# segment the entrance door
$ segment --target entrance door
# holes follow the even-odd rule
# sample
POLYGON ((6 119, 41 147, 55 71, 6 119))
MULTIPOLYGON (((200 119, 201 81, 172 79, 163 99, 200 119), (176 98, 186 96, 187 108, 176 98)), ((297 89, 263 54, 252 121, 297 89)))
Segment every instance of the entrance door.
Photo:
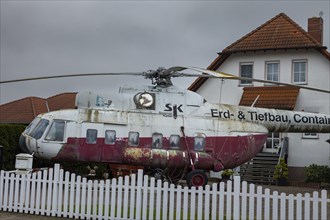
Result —
POLYGON ((269 132, 268 137, 263 149, 263 152, 274 153, 278 153, 280 142, 280 133, 270 133, 269 132))

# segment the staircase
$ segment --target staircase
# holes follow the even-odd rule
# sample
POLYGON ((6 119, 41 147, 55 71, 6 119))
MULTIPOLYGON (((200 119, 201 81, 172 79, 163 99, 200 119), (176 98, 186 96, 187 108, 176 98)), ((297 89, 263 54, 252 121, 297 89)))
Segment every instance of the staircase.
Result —
POLYGON ((276 182, 273 178, 275 167, 278 163, 279 157, 281 155, 274 153, 269 153, 261 152, 263 153, 258 153, 252 160, 240 166, 240 172, 241 180, 246 181, 251 183, 267 185, 274 185, 277 183, 276 182))

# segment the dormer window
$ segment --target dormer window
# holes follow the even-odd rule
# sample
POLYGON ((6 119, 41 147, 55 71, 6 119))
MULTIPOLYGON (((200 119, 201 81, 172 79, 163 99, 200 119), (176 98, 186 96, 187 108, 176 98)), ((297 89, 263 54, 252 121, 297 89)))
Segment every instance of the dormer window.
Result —
POLYGON ((294 60, 292 63, 292 69, 293 73, 292 79, 293 77, 293 83, 296 84, 307 84, 307 60, 294 60))
MULTIPOLYGON (((240 63, 240 77, 248 78, 252 78, 253 76, 253 63, 247 63, 243 62, 245 63, 240 63)), ((240 86, 252 85, 252 81, 247 79, 243 79, 245 80, 240 80, 240 86)))

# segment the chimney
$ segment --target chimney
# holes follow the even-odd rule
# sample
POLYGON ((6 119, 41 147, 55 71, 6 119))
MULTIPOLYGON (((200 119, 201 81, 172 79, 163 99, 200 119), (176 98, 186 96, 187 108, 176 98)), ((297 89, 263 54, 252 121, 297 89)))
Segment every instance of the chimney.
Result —
POLYGON ((313 18, 308 18, 308 34, 309 34, 322 45, 323 45, 323 21, 322 17, 311 17, 313 18))

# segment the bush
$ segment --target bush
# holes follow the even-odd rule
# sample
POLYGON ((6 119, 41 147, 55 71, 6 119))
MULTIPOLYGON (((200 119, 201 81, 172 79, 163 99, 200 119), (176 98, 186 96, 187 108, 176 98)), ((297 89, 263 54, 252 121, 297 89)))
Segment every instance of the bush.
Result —
POLYGON ((275 169, 273 178, 276 180, 278 180, 282 178, 287 179, 288 179, 288 167, 283 158, 281 158, 279 164, 275 166, 275 169))
POLYGON ((309 166, 304 168, 305 173, 306 177, 306 182, 307 182, 322 183, 320 182, 330 183, 330 167, 324 165, 320 165, 312 164, 309 166))
POLYGON ((19 147, 19 138, 21 133, 25 130, 26 126, 24 125, 16 125, 4 124, 0 124, 0 143, 3 147, 3 169, 6 170, 14 170, 15 168, 15 162, 16 154, 20 153, 22 152, 20 148, 19 147))

